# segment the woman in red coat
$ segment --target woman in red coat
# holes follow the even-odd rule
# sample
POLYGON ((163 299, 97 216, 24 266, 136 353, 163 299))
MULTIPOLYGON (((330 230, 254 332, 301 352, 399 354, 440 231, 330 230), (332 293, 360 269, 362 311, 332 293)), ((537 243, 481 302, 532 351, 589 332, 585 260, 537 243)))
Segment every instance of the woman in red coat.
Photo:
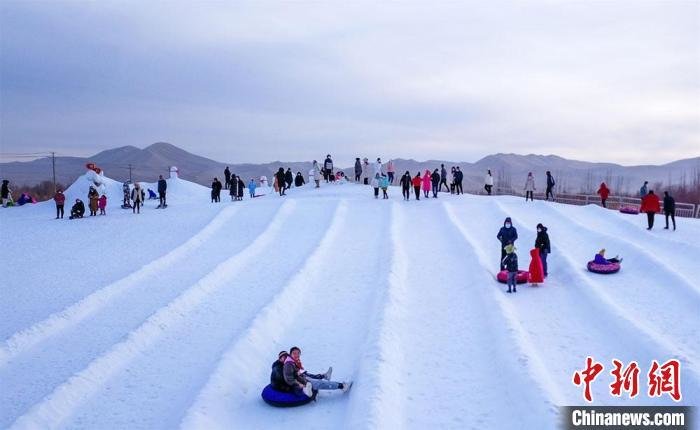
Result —
POLYGON ((420 190, 422 182, 421 176, 419 171, 416 176, 412 179, 412 185, 413 185, 416 197, 416 201, 420 199, 420 190))
POLYGON ((531 257, 531 261, 529 267, 529 282, 532 284, 544 283, 544 272, 543 267, 538 248, 533 248, 530 252, 531 257))
POLYGON ((650 190, 647 195, 643 197, 641 203, 640 212, 646 212, 648 220, 648 226, 647 230, 651 230, 653 228, 654 220, 655 213, 660 212, 660 201, 658 197, 654 194, 653 190, 650 190))
POLYGON ((426 169, 424 175, 422 179, 422 187, 424 194, 425 198, 429 198, 429 194, 431 187, 431 175, 430 171, 426 169))
POLYGON ((598 194, 599 194, 601 198, 601 202, 603 207, 606 208, 606 201, 610 193, 610 190, 609 190, 604 182, 602 182, 597 193, 598 194))

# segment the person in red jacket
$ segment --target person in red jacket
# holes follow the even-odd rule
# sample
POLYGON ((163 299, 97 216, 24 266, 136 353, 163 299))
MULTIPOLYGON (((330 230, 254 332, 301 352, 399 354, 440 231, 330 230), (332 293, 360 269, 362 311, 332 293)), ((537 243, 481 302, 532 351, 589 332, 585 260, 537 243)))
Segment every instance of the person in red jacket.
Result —
POLYGON ((655 214, 660 211, 660 202, 659 197, 654 194, 653 190, 650 190, 647 195, 643 197, 641 203, 640 212, 647 212, 648 226, 647 230, 651 230, 653 227, 655 214))
POLYGON ((412 180, 412 185, 413 185, 416 197, 416 200, 420 200, 420 194, 422 181, 421 176, 419 171, 414 178, 412 180))
POLYGON ((53 198, 56 204, 56 219, 63 218, 64 212, 65 195, 61 189, 58 189, 55 194, 53 198))
POLYGON ((610 193, 610 189, 606 186, 605 182, 602 182, 597 192, 597 194, 599 194, 601 198, 601 202, 603 207, 606 208, 606 201, 610 193))

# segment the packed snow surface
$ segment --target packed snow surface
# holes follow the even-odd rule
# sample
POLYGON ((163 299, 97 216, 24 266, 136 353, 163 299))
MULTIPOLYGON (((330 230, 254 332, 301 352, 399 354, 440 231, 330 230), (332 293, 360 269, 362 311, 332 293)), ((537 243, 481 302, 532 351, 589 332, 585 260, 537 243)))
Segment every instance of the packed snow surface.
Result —
POLYGON ((72 200, 86 198, 91 179, 85 175, 67 190, 66 219, 56 221, 52 202, 0 210, 3 273, 0 300, 0 428, 281 428, 289 424, 312 428, 557 428, 560 405, 583 405, 582 388, 571 381, 589 355, 605 366, 605 372, 592 385, 593 405, 697 405, 700 394, 700 283, 697 277, 700 222, 678 218, 678 232, 664 230, 661 218, 652 232, 646 231, 646 217, 626 215, 592 206, 578 207, 540 201, 525 203, 522 198, 440 194, 439 198, 402 201, 399 188, 390 188, 390 200, 374 200, 370 186, 335 184, 291 189, 284 198, 273 194, 232 202, 224 189, 221 203, 210 203, 209 189, 176 178, 168 180, 169 208, 156 210, 157 201, 148 201, 139 215, 121 208, 122 184, 103 179, 109 200, 107 215, 68 221, 72 200), (335 381, 355 381, 349 393, 321 392, 317 401, 301 408, 275 409, 259 398, 278 351, 300 345, 306 369, 322 373, 331 364, 335 381), (519 232, 517 245, 521 268, 527 268, 539 221, 547 226, 552 245, 547 282, 536 287, 521 285, 516 294, 505 294, 505 286, 495 281, 500 254, 496 233, 508 215, 519 232), (646 394, 646 374, 653 359, 662 362, 674 358, 682 362, 682 401, 675 404, 668 395, 652 398, 646 394), (612 358, 640 363, 640 395, 633 399, 610 396, 612 358), (602 247, 624 258, 622 271, 612 276, 586 272, 586 263, 602 247))

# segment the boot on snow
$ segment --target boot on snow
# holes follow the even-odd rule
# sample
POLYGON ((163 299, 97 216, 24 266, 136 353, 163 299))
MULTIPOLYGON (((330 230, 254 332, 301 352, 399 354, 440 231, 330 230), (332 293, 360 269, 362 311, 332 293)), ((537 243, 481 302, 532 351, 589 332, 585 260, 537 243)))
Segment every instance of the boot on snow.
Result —
POLYGON ((340 388, 343 392, 344 393, 348 391, 351 387, 352 386, 352 382, 344 382, 340 384, 340 388))
POLYGON ((329 367, 328 371, 323 375, 323 379, 327 380, 331 380, 331 377, 333 369, 332 367, 333 366, 329 367))

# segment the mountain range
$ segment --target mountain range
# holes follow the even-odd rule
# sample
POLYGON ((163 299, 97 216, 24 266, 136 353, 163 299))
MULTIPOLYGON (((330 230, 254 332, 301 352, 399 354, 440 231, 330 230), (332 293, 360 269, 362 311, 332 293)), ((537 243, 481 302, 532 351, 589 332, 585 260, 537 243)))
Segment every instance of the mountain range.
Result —
MULTIPOLYGON (((558 192, 594 192, 600 182, 605 180, 617 193, 630 193, 637 189, 645 179, 654 187, 679 184, 696 180, 700 174, 700 157, 689 158, 662 165, 623 166, 611 163, 595 163, 567 159, 554 155, 524 155, 499 153, 487 156, 473 163, 442 160, 417 161, 412 159, 393 159, 397 173, 408 170, 413 176, 417 172, 437 168, 443 163, 449 171, 452 166, 458 165, 464 173, 464 186, 466 190, 480 190, 483 186, 485 172, 490 169, 498 187, 520 190, 523 186, 528 172, 534 172, 537 187, 544 187, 545 171, 550 170, 556 179, 558 192)), ((245 178, 259 178, 262 174, 270 178, 279 167, 291 168, 293 172, 301 171, 306 177, 311 166, 311 162, 288 162, 276 161, 260 164, 223 163, 190 153, 169 143, 159 142, 140 149, 130 145, 103 151, 90 157, 55 157, 57 182, 68 185, 84 172, 86 163, 94 163, 103 169, 108 177, 121 181, 128 179, 131 172, 132 180, 155 181, 161 173, 167 178, 170 166, 177 166, 182 178, 204 185, 209 185, 214 177, 222 178, 224 169, 227 165, 232 172, 245 178)), ((51 158, 40 158, 31 161, 0 163, 0 177, 8 179, 14 184, 31 186, 52 178, 51 158)), ((349 165, 344 171, 352 178, 353 167, 349 165)))

